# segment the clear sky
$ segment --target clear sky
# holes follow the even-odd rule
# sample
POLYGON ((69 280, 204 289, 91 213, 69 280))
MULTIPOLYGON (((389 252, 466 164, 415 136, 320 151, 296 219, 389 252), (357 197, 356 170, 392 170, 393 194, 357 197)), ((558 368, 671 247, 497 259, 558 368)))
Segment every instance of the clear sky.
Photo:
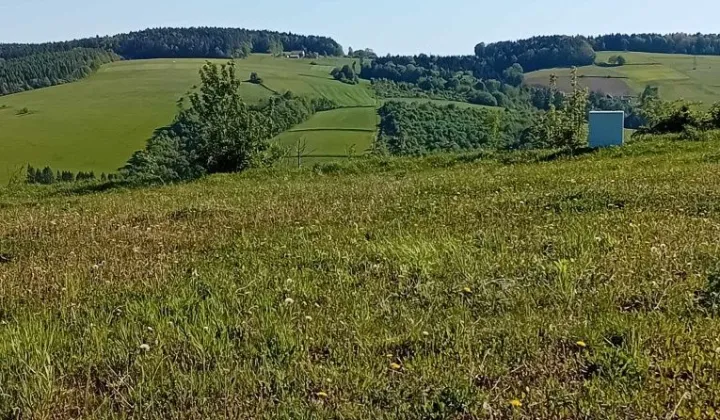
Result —
POLYGON ((0 42, 38 42, 110 34, 161 26, 229 26, 331 36, 345 47, 361 48, 370 47, 380 54, 397 53, 472 54, 475 43, 514 39, 543 34, 596 34, 618 32, 693 32, 719 33, 720 0, 606 0, 602 1, 568 0, 539 1, 535 0, 486 1, 474 0, 435 1, 421 0, 367 0, 358 2, 331 0, 116 0, 0 0, 0 42))

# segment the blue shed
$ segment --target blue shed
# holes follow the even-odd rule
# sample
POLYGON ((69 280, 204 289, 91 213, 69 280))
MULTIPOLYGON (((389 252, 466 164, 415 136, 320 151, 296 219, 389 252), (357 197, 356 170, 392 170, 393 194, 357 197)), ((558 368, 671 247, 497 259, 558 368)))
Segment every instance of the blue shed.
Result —
POLYGON ((617 146, 622 146, 624 142, 624 111, 591 111, 589 115, 589 147, 594 148, 617 146))

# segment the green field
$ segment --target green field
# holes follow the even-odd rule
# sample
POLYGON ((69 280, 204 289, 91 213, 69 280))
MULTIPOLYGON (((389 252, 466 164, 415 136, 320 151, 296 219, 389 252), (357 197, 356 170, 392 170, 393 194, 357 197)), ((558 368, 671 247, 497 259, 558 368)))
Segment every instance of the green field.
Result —
MULTIPOLYGON (((379 120, 375 106, 345 108, 317 113, 310 120, 279 135, 276 139, 283 147, 287 148, 291 156, 295 156, 299 147, 305 145, 304 155, 309 158, 301 162, 310 163, 316 162, 322 158, 336 158, 347 157, 352 154, 364 154, 372 144, 376 133, 379 120)), ((296 158, 289 158, 291 162, 296 162, 296 158)))
MULTIPOLYGON (((0 190, 0 418, 207 418, 604 419, 715 418, 720 409, 720 245, 720 139, 694 143, 652 138, 626 147, 537 163, 551 158, 551 152, 517 152, 473 162, 468 157, 435 156, 424 159, 357 160, 324 170, 251 170, 241 174, 213 176, 180 185, 90 193, 80 184, 0 190)), ((371 118, 336 110, 346 127, 370 123, 371 118)))
MULTIPOLYGON (((199 83, 198 71, 205 60, 184 59, 180 60, 161 59, 117 62, 103 67, 95 75, 75 83, 0 97, 0 181, 5 181, 27 164, 77 171, 113 172, 124 163, 133 152, 143 147, 146 140, 155 129, 169 123, 176 112, 176 101, 194 85, 199 83), (31 115, 16 115, 21 108, 29 108, 31 115)), ((236 61, 240 77, 248 78, 251 71, 258 72, 268 89, 280 92, 290 90, 299 95, 323 96, 333 100, 342 106, 372 106, 376 103, 367 84, 355 86, 343 84, 329 77, 332 66, 349 61, 342 59, 318 59, 315 65, 310 64, 313 60, 281 59, 263 55, 253 55, 249 59, 236 61)), ((272 91, 246 82, 240 90, 247 101, 254 102, 269 95, 272 91)), ((363 143, 367 141, 367 136, 360 134, 357 140, 347 139, 343 141, 363 143)), ((317 140, 324 144, 330 140, 317 140)))
MULTIPOLYGON (((623 52, 602 52, 597 55, 596 62, 606 62, 611 55, 623 55, 627 60, 627 65, 618 67, 587 66, 579 68, 579 74, 583 77, 580 83, 590 88, 616 95, 637 95, 648 85, 659 86, 661 98, 669 100, 682 99, 701 102, 708 105, 720 100, 720 56, 700 56, 623 52)), ((548 69, 526 74, 526 83, 547 85, 550 74, 556 73, 559 77, 558 86, 564 90, 569 88, 570 69, 548 69)))

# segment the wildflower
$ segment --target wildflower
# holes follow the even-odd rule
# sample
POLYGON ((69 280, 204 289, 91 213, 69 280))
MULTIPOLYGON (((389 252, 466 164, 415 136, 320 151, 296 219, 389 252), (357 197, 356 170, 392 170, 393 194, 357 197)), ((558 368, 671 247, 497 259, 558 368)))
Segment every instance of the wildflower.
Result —
POLYGON ((428 336, 431 334, 427 331, 422 331, 422 335, 424 336, 428 336))
POLYGON ((576 344, 578 346, 582 348, 588 347, 587 346, 587 344, 583 341, 577 341, 576 344))
POLYGON ((294 302, 295 301, 291 298, 289 297, 285 299, 284 303, 287 305, 293 304, 294 302))
POLYGON ((150 346, 148 344, 142 343, 139 348, 144 351, 146 352, 150 350, 150 346))
POLYGON ((472 292, 472 290, 468 287, 464 287, 462 290, 463 292, 467 294, 471 294, 472 292))
POLYGON ((522 407, 522 403, 521 401, 517 399, 514 399, 509 402, 509 404, 513 407, 522 407))
POLYGON ((389 368, 396 371, 401 369, 401 365, 397 363, 391 363, 389 368))
POLYGON ((328 396, 328 394, 326 392, 320 391, 316 393, 316 396, 319 398, 327 398, 328 396))

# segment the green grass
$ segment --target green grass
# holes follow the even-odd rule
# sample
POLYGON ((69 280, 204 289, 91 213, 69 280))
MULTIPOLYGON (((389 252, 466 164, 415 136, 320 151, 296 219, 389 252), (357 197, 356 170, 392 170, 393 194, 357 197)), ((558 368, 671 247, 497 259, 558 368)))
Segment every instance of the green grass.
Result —
POLYGON ((238 175, 213 176, 194 183, 145 189, 85 193, 71 189, 31 187, 0 191, 0 416, 16 418, 565 418, 714 418, 720 408, 719 305, 717 279, 720 274, 720 140, 693 143, 656 140, 575 157, 540 163, 459 162, 467 159, 437 156, 423 160, 356 161, 346 166, 326 165, 324 171, 252 171, 238 175))
MULTIPOLYGON (((596 87, 608 90, 610 94, 622 90, 622 84, 631 94, 640 94, 647 84, 659 86, 661 97, 668 100, 683 99, 702 102, 708 105, 720 100, 720 56, 700 56, 622 52, 598 52, 597 62, 604 62, 612 55, 623 55, 628 61, 625 66, 607 68, 595 66, 588 66, 579 68, 579 74, 587 76, 597 76, 597 78, 584 78, 582 84, 594 83, 596 87), (611 79, 603 78, 611 75, 611 79)), ((547 84, 550 73, 557 73, 561 87, 569 77, 570 69, 552 69, 529 73, 526 78, 528 84, 547 84)))
MULTIPOLYGON (((199 83, 198 70, 206 60, 179 60, 163 59, 119 62, 102 67, 98 73, 82 81, 65 85, 7 96, 0 98, 0 181, 6 181, 28 163, 38 166, 49 165, 56 169, 78 171, 113 172, 124 163, 133 152, 143 147, 153 130, 169 123, 176 112, 176 101, 194 85, 199 83), (17 111, 26 107, 32 112, 28 115, 16 115, 17 111)), ((299 95, 324 96, 344 106, 370 106, 376 103, 367 84, 352 86, 337 82, 328 75, 333 65, 311 65, 309 59, 299 60, 281 59, 263 55, 253 55, 250 59, 237 61, 238 74, 246 80, 252 71, 258 72, 268 88, 279 92, 290 90, 299 95)), ((271 94, 270 90, 249 83, 242 85, 242 93, 247 101, 254 102, 271 94)), ((318 63, 338 65, 350 60, 338 59, 319 59, 318 63)))
MULTIPOLYGON (((297 155, 298 142, 306 144, 304 155, 309 159, 302 160, 305 164, 342 157, 347 157, 353 149, 355 154, 364 154, 370 147, 375 137, 379 120, 375 106, 338 109, 318 113, 309 120, 278 136, 275 140, 289 151, 290 155, 297 155)), ((290 158, 291 162, 296 163, 296 158, 290 158)))

